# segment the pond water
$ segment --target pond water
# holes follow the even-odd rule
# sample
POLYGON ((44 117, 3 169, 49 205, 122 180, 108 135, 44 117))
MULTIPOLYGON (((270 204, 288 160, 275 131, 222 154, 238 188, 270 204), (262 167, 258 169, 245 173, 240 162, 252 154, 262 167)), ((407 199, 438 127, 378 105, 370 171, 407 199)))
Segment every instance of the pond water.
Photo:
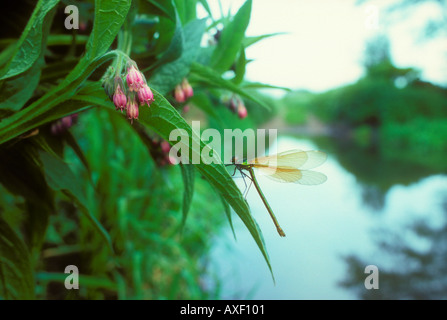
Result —
MULTIPOLYGON (((436 264, 432 256, 443 252, 432 253, 436 241, 440 241, 435 232, 445 226, 447 187, 447 176, 438 174, 428 175, 409 182, 403 177, 404 184, 394 183, 381 192, 375 187, 362 182, 339 163, 337 154, 329 152, 327 161, 315 170, 325 173, 329 179, 319 186, 306 186, 276 182, 257 174, 261 187, 286 234, 284 238, 279 237, 267 211, 253 186, 247 197, 252 213, 262 230, 273 271, 275 282, 260 252, 250 234, 238 217, 233 212, 233 221, 236 237, 236 241, 230 227, 224 227, 214 240, 209 258, 209 273, 207 281, 213 284, 218 283, 221 299, 332 299, 385 298, 389 297, 412 298, 411 292, 422 292, 422 297, 442 297, 442 293, 432 293, 438 274, 433 274, 444 267, 445 256, 436 264), (366 289, 364 280, 370 275, 364 272, 367 265, 376 265, 379 272, 378 282, 379 289, 366 289), (421 280, 421 290, 416 283, 402 287, 406 277, 413 277, 410 271, 423 274, 423 279, 429 278, 432 287, 421 280), (418 255, 431 258, 427 263, 430 269, 418 260, 418 255), (343 281, 351 284, 350 288, 339 285, 343 281), (352 264, 348 264, 347 256, 353 257, 352 264), (411 225, 419 221, 419 229, 411 225), (426 234, 417 231, 422 228, 426 234)), ((326 151, 309 140, 286 137, 280 137, 276 148, 278 152, 293 149, 311 150, 317 149, 326 151)), ((242 191, 245 187, 241 178, 236 180, 242 191)))

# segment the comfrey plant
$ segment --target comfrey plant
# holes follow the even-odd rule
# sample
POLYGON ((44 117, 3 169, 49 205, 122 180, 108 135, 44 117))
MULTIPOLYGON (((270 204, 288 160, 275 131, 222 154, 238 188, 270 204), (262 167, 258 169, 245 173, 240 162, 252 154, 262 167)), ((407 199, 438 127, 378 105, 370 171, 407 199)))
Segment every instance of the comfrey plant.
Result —
POLYGON ((132 124, 134 119, 138 119, 139 113, 139 105, 147 104, 148 108, 154 100, 154 96, 148 85, 144 75, 138 68, 137 64, 128 58, 125 75, 121 70, 110 67, 108 71, 105 75, 102 81, 102 85, 110 100, 114 103, 116 110, 125 111, 128 119, 130 119, 132 124))
POLYGON ((211 133, 256 125, 249 115, 263 108, 264 121, 269 116, 270 100, 255 90, 273 86, 245 80, 246 48, 265 37, 246 37, 245 32, 250 20, 252 0, 247 0, 234 15, 215 16, 206 0, 87 0, 83 1, 39 0, 22 2, 2 13, 18 20, 0 19, 4 24, 0 47, 0 299, 55 298, 65 299, 72 294, 63 287, 64 268, 55 269, 78 263, 80 274, 84 273, 90 284, 84 288, 82 277, 76 294, 81 298, 204 298, 195 295, 200 265, 191 258, 204 253, 211 226, 218 229, 211 212, 225 213, 231 223, 231 208, 243 222, 252 236, 271 270, 262 234, 243 195, 222 161, 209 148, 205 137, 190 126, 199 116, 203 129, 211 133), (180 142, 188 158, 179 165, 170 155, 180 142), (181 132, 181 142, 170 140, 171 132, 181 132), (233 97, 229 103, 222 102, 223 96, 233 97), (62 286, 62 290, 54 290, 53 283, 62 286), (184 245, 185 238, 196 243, 184 245), (201 161, 204 154, 210 162, 201 161), (198 17, 198 11, 203 12, 205 17, 198 17))

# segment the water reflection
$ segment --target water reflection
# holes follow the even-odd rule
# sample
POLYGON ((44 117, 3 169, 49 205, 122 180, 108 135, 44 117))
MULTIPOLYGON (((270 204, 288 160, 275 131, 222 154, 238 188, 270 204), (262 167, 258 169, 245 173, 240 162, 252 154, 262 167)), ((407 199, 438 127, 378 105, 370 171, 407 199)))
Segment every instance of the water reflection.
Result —
POLYGON ((348 267, 346 277, 340 284, 356 293, 357 296, 363 299, 447 299, 447 193, 441 206, 443 213, 441 222, 435 223, 431 222, 433 213, 428 211, 426 216, 418 218, 409 226, 398 231, 390 229, 381 230, 380 237, 377 241, 378 248, 381 256, 377 261, 379 268, 379 290, 365 290, 363 283, 365 278, 364 267, 368 263, 359 255, 351 254, 343 257, 348 267))
POLYGON ((281 151, 292 149, 318 149, 327 151, 330 157, 320 170, 328 176, 328 181, 317 187, 305 187, 288 184, 274 183, 264 177, 259 177, 259 182, 288 237, 284 238, 279 237, 261 201, 255 192, 250 192, 247 198, 254 216, 263 232, 276 280, 276 286, 264 261, 249 233, 237 218, 233 218, 237 240, 236 242, 230 229, 224 229, 215 242, 210 255, 211 275, 219 280, 221 298, 232 299, 246 298, 261 299, 316 299, 401 298, 432 297, 440 294, 445 286, 435 283, 437 271, 442 276, 446 250, 442 232, 446 227, 446 201, 440 202, 447 194, 447 176, 430 175, 430 170, 417 170, 416 165, 384 161, 372 151, 355 152, 319 141, 317 145, 308 140, 281 137, 276 150, 281 151), (377 265, 380 271, 380 290, 365 290, 365 265, 377 265), (421 294, 433 282, 432 290, 421 294), (409 227, 409 221, 417 221, 409 227))
POLYGON ((362 185, 361 189, 362 189, 361 197, 364 204, 377 211, 378 211, 384 207, 385 203, 385 193, 377 186, 366 185, 362 185))
POLYGON ((440 173, 439 168, 445 167, 445 157, 438 154, 429 159, 430 155, 421 155, 420 159, 415 159, 406 155, 404 151, 388 150, 379 150, 379 146, 373 145, 366 148, 362 148, 354 145, 352 141, 341 139, 335 139, 328 137, 320 137, 314 140, 317 146, 321 149, 331 153, 346 170, 355 175, 359 183, 364 187, 368 188, 375 187, 375 192, 381 191, 384 195, 393 186, 397 184, 408 185, 415 183, 428 176, 440 173))

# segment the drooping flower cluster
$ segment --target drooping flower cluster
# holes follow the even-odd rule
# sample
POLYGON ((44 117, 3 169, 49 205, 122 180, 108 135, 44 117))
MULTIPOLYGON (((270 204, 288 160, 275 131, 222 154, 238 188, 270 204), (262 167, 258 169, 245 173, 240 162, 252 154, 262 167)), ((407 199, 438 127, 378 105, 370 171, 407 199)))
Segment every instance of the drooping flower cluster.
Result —
POLYGON ((61 134, 65 132, 76 123, 78 118, 78 114, 76 112, 75 114, 69 115, 62 118, 56 121, 51 124, 51 133, 55 135, 57 135, 61 134))
POLYGON ((109 70, 104 79, 103 86, 107 95, 114 104, 116 109, 122 112, 125 110, 127 118, 133 122, 134 119, 138 119, 139 113, 139 105, 147 104, 150 108, 150 104, 155 100, 153 94, 147 83, 143 73, 138 68, 135 62, 131 60, 129 60, 126 67, 125 82, 124 82, 120 73, 120 69, 116 74, 112 68, 109 70), (115 76, 110 76, 115 73, 115 76))
POLYGON ((155 162, 158 167, 161 167, 175 163, 174 160, 171 159, 169 155, 171 148, 170 144, 166 141, 159 138, 152 138, 152 146, 150 150, 151 155, 155 162))
POLYGON ((237 114, 240 119, 244 119, 247 115, 248 113, 244 103, 241 98, 236 95, 234 95, 230 97, 230 99, 225 103, 228 107, 233 113, 237 113, 237 114))
POLYGON ((176 86, 174 90, 174 97, 177 102, 182 103, 194 95, 193 89, 192 87, 186 78, 184 78, 181 83, 176 86))

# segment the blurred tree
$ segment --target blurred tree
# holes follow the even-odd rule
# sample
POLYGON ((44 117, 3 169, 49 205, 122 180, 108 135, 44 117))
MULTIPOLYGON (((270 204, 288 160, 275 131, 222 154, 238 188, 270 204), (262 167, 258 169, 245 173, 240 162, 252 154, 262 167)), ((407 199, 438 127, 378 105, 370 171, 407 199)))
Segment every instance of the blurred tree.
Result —
POLYGON ((380 34, 375 36, 369 41, 368 40, 365 47, 364 62, 365 69, 369 69, 380 64, 384 62, 391 62, 390 49, 390 43, 388 37, 384 34, 380 34))
MULTIPOLYGON (((447 35, 447 0, 394 0, 386 7, 385 18, 391 23, 398 21, 398 20, 407 18, 409 14, 420 8, 420 6, 430 4, 436 7, 439 14, 435 17, 429 18, 425 23, 425 27, 421 31, 419 39, 428 39, 445 36, 447 35)), ((368 0, 357 0, 357 6, 366 3, 371 3, 374 1, 368 0)))
POLYGON ((363 62, 367 76, 367 77, 383 79, 391 84, 403 87, 420 78, 420 72, 413 68, 398 68, 393 65, 390 52, 390 42, 388 36, 385 34, 380 34, 373 37, 368 41, 366 42, 363 62))

